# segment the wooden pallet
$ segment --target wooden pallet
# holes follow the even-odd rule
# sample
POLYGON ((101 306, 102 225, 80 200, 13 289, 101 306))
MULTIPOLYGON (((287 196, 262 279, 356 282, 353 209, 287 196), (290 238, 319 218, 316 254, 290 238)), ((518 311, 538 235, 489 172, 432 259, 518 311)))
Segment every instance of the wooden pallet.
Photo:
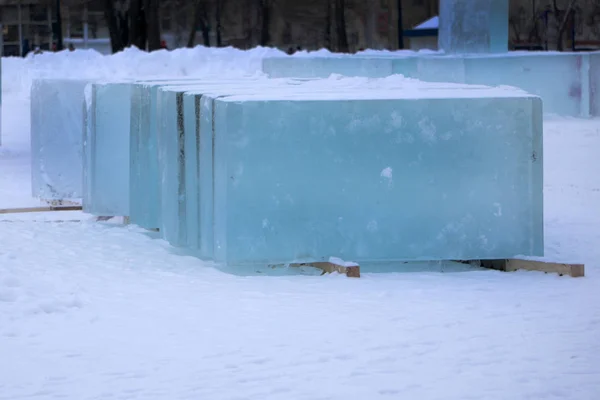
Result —
POLYGON ((548 273, 555 273, 561 276, 566 275, 573 277, 583 277, 585 274, 585 268, 583 264, 558 263, 554 262, 533 260, 515 259, 504 259, 500 260, 481 260, 481 267, 491 269, 509 272, 520 270, 537 271, 548 273))
POLYGON ((360 266, 356 265, 348 266, 340 265, 330 262, 309 262, 307 263, 292 263, 288 265, 291 267, 311 267, 319 269, 323 271, 321 275, 328 273, 333 273, 335 272, 346 275, 347 277, 360 278, 360 266))
POLYGON ((30 213, 43 212, 68 211, 82 211, 82 205, 60 206, 54 206, 50 205, 48 206, 32 207, 16 208, 4 209, 0 209, 0 214, 30 213))
MULTIPOLYGON (((502 259, 498 260, 479 260, 457 261, 459 262, 490 269, 508 272, 520 270, 537 271, 548 273, 554 273, 561 276, 565 275, 573 277, 581 277, 585 276, 585 268, 583 264, 561 263, 547 261, 516 259, 502 259)), ((312 267, 322 270, 323 274, 336 272, 351 277, 360 277, 360 265, 349 266, 345 266, 330 262, 307 262, 305 263, 292 263, 288 265, 291 267, 312 267)))

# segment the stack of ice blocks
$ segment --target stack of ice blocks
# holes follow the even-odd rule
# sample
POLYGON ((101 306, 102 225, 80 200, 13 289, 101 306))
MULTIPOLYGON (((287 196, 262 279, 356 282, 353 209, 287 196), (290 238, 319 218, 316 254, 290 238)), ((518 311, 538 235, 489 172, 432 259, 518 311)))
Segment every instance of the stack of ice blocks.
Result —
POLYGON ((157 130, 161 235, 175 245, 197 250, 200 255, 228 265, 277 263, 304 260, 319 260, 333 256, 360 261, 503 258, 519 254, 543 255, 542 190, 542 131, 540 98, 512 89, 495 89, 462 85, 444 85, 388 80, 385 86, 376 81, 358 88, 339 80, 338 86, 327 87, 321 82, 251 82, 159 88, 157 94, 157 130))
POLYGON ((544 112, 554 114, 572 116, 600 116, 600 94, 597 89, 600 78, 600 53, 515 52, 486 55, 480 54, 453 55, 447 56, 426 54, 410 57, 404 55, 397 57, 373 57, 361 56, 344 58, 333 55, 329 62, 322 57, 281 57, 267 58, 263 60, 263 71, 272 77, 327 77, 333 74, 348 76, 381 77, 386 71, 429 82, 446 82, 476 84, 492 86, 514 86, 541 97, 544 102, 544 112))

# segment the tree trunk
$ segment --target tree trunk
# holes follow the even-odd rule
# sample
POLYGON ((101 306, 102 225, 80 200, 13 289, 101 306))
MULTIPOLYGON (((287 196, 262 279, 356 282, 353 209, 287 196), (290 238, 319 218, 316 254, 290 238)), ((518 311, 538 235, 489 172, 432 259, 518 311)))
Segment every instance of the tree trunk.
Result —
POLYGON ((335 5, 336 28, 338 43, 338 51, 344 53, 349 53, 349 48, 346 30, 345 13, 345 0, 336 0, 335 5))
POLYGON ((188 39, 187 47, 190 48, 194 47, 196 36, 198 29, 200 29, 202 33, 203 41, 204 46, 210 47, 210 33, 208 25, 208 14, 206 0, 196 0, 196 2, 194 5, 194 11, 192 24, 188 39))
MULTIPOLYGON (((557 51, 564 51, 564 44, 563 38, 565 30, 567 26, 567 22, 571 13, 574 12, 573 8, 575 4, 576 0, 571 0, 566 10, 562 20, 559 26, 559 29, 557 37, 557 51)), ((554 1, 555 14, 558 19, 558 10, 556 6, 556 1, 554 1)))
POLYGON ((147 24, 145 12, 143 5, 142 0, 131 0, 130 3, 129 15, 130 25, 130 44, 141 50, 146 50, 147 38, 147 24))
POLYGON ((158 0, 144 0, 144 5, 148 36, 147 34, 148 42, 148 50, 151 51, 161 49, 161 35, 160 30, 159 11, 158 0))
POLYGON ((193 48, 195 43, 196 33, 199 28, 200 22, 200 15, 202 4, 202 0, 196 0, 194 6, 192 25, 189 33, 187 45, 188 48, 193 48))
POLYGON ((56 51, 60 51, 64 49, 63 41, 62 24, 61 9, 60 11, 61 5, 60 0, 56 0, 56 20, 57 18, 56 27, 56 51))
POLYGON ((201 20, 200 25, 200 30, 201 28, 204 44, 204 46, 209 47, 210 47, 210 30, 208 25, 208 21, 207 12, 205 12, 205 14, 201 20))
POLYGON ((119 20, 120 18, 117 14, 114 4, 113 0, 105 0, 104 3, 105 7, 104 8, 105 19, 106 19, 109 31, 112 52, 115 53, 121 51, 125 48, 126 44, 123 40, 124 32, 122 32, 122 25, 119 20))
POLYGON ((261 18, 261 28, 260 45, 264 47, 270 43, 270 21, 271 17, 269 0, 260 0, 261 18))
POLYGON ((217 47, 222 47, 222 34, 221 29, 222 31, 221 18, 221 14, 222 0, 216 0, 216 12, 215 16, 216 22, 216 42, 217 47))
POLYGON ((331 0, 327 0, 326 4, 327 4, 326 14, 325 37, 325 46, 329 51, 333 51, 333 45, 331 35, 332 37, 332 7, 331 0))
POLYGON ((398 48, 400 49, 404 49, 404 45, 403 24, 403 15, 402 4, 402 0, 397 0, 397 4, 398 20, 397 25, 398 23, 398 48))

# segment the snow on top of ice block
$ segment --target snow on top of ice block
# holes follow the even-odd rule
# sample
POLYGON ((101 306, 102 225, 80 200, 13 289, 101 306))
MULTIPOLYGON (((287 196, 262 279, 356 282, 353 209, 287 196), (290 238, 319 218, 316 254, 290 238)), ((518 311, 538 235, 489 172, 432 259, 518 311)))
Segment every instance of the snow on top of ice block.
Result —
POLYGON ((294 78, 278 78, 274 79, 262 79, 259 81, 249 81, 243 80, 195 82, 196 83, 182 85, 176 84, 163 86, 159 85, 159 91, 166 92, 174 92, 199 95, 203 95, 207 93, 222 93, 220 92, 232 93, 232 90, 252 88, 257 91, 261 91, 268 88, 279 87, 288 87, 292 88, 304 84, 308 80, 301 80, 294 78))
POLYGON ((409 99, 432 98, 484 98, 507 97, 535 97, 520 89, 506 86, 490 87, 479 85, 473 85, 450 83, 424 82, 399 76, 393 76, 388 78, 374 79, 358 79, 361 84, 351 85, 355 78, 347 78, 341 79, 336 82, 330 79, 311 82, 317 86, 314 90, 304 90, 310 88, 310 84, 283 87, 279 90, 264 90, 257 94, 233 95, 222 101, 253 101, 276 100, 328 100, 351 99, 355 100, 366 99, 409 99))

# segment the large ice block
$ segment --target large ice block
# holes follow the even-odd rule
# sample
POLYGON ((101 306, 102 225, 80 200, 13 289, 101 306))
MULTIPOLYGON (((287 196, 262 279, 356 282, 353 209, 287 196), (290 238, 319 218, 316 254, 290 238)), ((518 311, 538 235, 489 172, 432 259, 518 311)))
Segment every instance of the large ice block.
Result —
POLYGON ((55 199, 69 199, 82 197, 82 145, 84 89, 89 80, 53 79, 36 79, 32 82, 31 93, 31 156, 32 196, 50 200, 55 199))
POLYGON ((156 108, 156 95, 158 88, 162 86, 178 85, 200 81, 198 79, 180 78, 181 79, 142 81, 132 84, 131 92, 130 155, 130 221, 146 229, 158 229, 160 225, 160 193, 158 175, 158 161, 156 108))
POLYGON ((89 157, 89 167, 87 173, 89 181, 88 198, 83 202, 84 211, 95 215, 118 216, 129 216, 129 171, 131 95, 132 84, 128 82, 115 82, 113 83, 92 83, 91 88, 91 105, 88 117, 90 128, 88 143, 89 157))
MULTIPOLYGON (((0 79, 0 146, 2 146, 2 123, 1 125, 2 119, 2 80, 0 79)), ((0 57, 0 76, 1 78, 1 59, 0 57)))
POLYGON ((504 55, 489 55, 484 57, 468 56, 464 58, 466 83, 495 86, 500 85, 514 86, 541 97, 544 103, 544 112, 561 115, 578 116, 587 116, 587 105, 582 97, 588 89, 588 84, 583 82, 586 71, 583 69, 585 54, 560 53, 555 52, 549 53, 512 52, 504 55))
POLYGON ((428 57, 419 57, 417 65, 418 71, 415 76, 421 80, 429 82, 441 82, 462 83, 466 83, 464 57, 460 56, 432 56, 428 57))
POLYGON ((507 52, 508 44, 509 0, 440 0, 439 13, 438 49, 448 54, 485 53, 500 53, 507 52))
POLYGON ((589 94, 590 114, 593 116, 600 116, 600 52, 594 52, 589 54, 589 94))
MULTIPOLYGON (((346 76, 351 76, 370 77, 375 78, 388 76, 394 74, 394 67, 393 58, 389 57, 377 57, 349 56, 335 55, 337 56, 325 57, 269 57, 263 59, 262 69, 269 77, 274 78, 294 77, 301 78, 326 78, 333 74, 338 74, 346 76)), ((411 62, 410 60, 405 62, 407 64, 411 62)), ((407 70, 411 67, 403 67, 407 70)), ((398 70, 403 69, 398 66, 398 70)))
MULTIPOLYGON (((160 90, 179 91, 188 90, 184 95, 185 174, 186 188, 185 205, 186 215, 178 224, 186 226, 188 246, 198 250, 201 257, 209 259, 213 257, 213 128, 213 106, 215 99, 237 94, 247 94, 264 93, 283 90, 287 93, 314 93, 331 91, 354 90, 357 84, 365 86, 365 80, 342 79, 329 81, 325 85, 321 80, 285 79, 272 79, 254 83, 243 82, 227 84, 197 86, 193 89, 172 87, 160 90)), ((389 90, 399 90, 405 81, 400 79, 391 80, 371 81, 369 85, 383 87, 389 90)), ((169 214, 169 218, 176 218, 178 214, 169 208, 164 211, 169 214)), ((182 177, 171 176, 167 179, 182 179, 182 177)), ((176 197, 172 192, 166 196, 176 197)))
POLYGON ((161 204, 160 200, 161 194, 158 167, 158 153, 157 140, 158 118, 160 111, 157 107, 158 89, 164 87, 187 87, 200 84, 217 85, 225 82, 254 81, 254 78, 222 79, 210 78, 183 78, 179 79, 139 81, 132 85, 132 104, 130 171, 131 171, 130 216, 131 222, 147 229, 156 229, 161 227, 161 204))
MULTIPOLYGON (((200 184, 207 186, 210 182, 198 181, 199 171, 208 171, 207 163, 208 159, 202 159, 203 165, 199 164, 199 136, 200 128, 199 121, 200 115, 196 113, 195 105, 189 104, 185 107, 182 95, 189 90, 198 94, 227 88, 225 92, 237 88, 246 89, 253 93, 270 86, 280 86, 289 80, 272 79, 268 80, 244 79, 234 79, 232 80, 218 80, 192 84, 160 86, 157 91, 158 127, 157 141, 159 150, 157 160, 159 181, 160 203, 160 228, 163 238, 176 246, 186 246, 197 250, 200 246, 198 219, 200 212, 199 208, 200 184)), ((213 147, 206 140, 202 150, 213 147)))
POLYGON ((340 93, 300 95, 231 96, 214 101, 214 215, 215 261, 231 264, 288 262, 294 260, 318 260, 334 256, 357 261, 433 259, 480 259, 543 254, 542 153, 542 103, 538 97, 489 89, 465 89, 459 90, 414 90, 367 93, 340 93))

